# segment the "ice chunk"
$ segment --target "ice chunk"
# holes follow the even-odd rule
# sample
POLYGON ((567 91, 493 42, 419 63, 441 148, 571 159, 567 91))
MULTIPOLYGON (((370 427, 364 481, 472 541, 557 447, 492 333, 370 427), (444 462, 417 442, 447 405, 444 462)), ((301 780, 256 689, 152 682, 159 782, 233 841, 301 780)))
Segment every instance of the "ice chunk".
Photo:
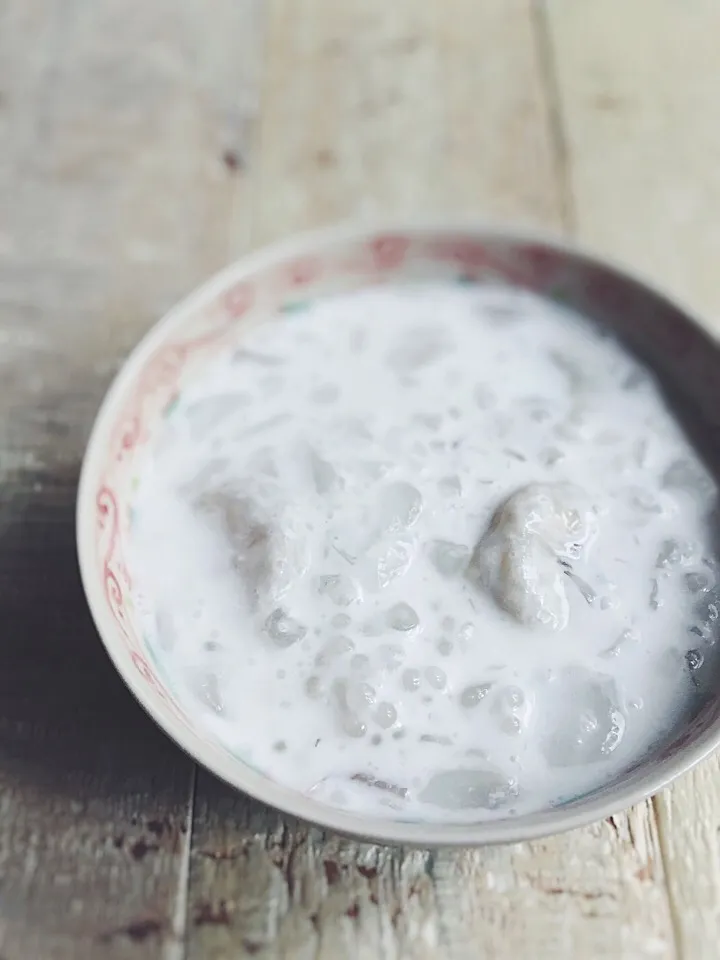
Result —
POLYGON ((707 592, 712 586, 712 579, 706 572, 690 572, 685 575, 685 583, 689 592, 693 594, 702 594, 707 592))
POLYGON ((514 780, 504 775, 501 771, 489 767, 484 769, 460 769, 443 771, 434 775, 419 794, 419 801, 448 810, 494 809, 504 805, 517 795, 517 786, 514 780))
POLYGON ((334 524, 330 534, 330 541, 338 553, 348 562, 354 564, 362 560, 370 575, 379 581, 394 578, 393 566, 392 541, 397 548, 397 566, 409 563, 408 550, 401 535, 415 524, 422 510, 422 498, 418 490, 410 484, 403 482, 395 482, 383 486, 372 502, 359 505, 351 514, 344 516, 339 524, 334 524), (388 573, 379 570, 387 556, 388 573), (375 564, 374 574, 370 573, 375 564))
POLYGON ((475 548, 466 575, 475 586, 489 591, 497 603, 521 623, 529 626, 541 624, 558 631, 566 626, 569 612, 563 568, 558 561, 578 559, 595 538, 597 530, 596 514, 581 491, 570 483, 532 484, 519 490, 505 501, 494 515, 488 529, 475 548))
POLYGON ((332 492, 343 488, 344 482, 335 469, 330 463, 322 458, 314 449, 310 448, 308 454, 310 469, 314 485, 316 490, 319 495, 324 496, 332 492))
POLYGON ((568 667, 549 685, 547 698, 539 709, 539 719, 542 731, 541 748, 548 763, 555 767, 579 766, 607 759, 620 744, 625 731, 626 721, 620 707, 621 699, 613 679, 606 675, 593 673, 581 667, 568 667))
POLYGON ((361 592, 358 584, 350 577, 343 574, 337 575, 325 575, 318 578, 317 586, 320 594, 326 596, 333 604, 343 607, 347 607, 361 599, 361 592))
POLYGON ((428 544, 428 556, 435 569, 444 577, 451 578, 457 576, 463 572, 469 561, 470 555, 469 549, 463 545, 444 540, 435 540, 428 544))
POLYGON ((387 539, 379 542, 369 549, 358 565, 358 575, 365 589, 372 593, 377 593, 387 588, 392 582, 406 573, 412 563, 414 552, 414 547, 412 541, 405 539, 387 539))
POLYGON ((376 506, 376 520, 381 530, 388 533, 399 532, 407 529, 415 523, 421 514, 423 503, 421 494, 413 485, 402 481, 398 481, 385 486, 380 492, 376 506))
POLYGON ((194 691, 199 701, 214 712, 221 715, 224 711, 224 702, 218 678, 215 674, 209 673, 205 673, 200 679, 196 681, 194 691))
POLYGON ((667 539, 662 542, 656 561, 656 568, 661 569, 665 569, 677 566, 688 566, 697 560, 698 549, 697 545, 688 541, 673 539, 667 539))
POLYGON ((265 621, 265 629, 269 637, 277 646, 287 647, 303 639, 307 632, 307 628, 297 620, 289 615, 283 608, 275 608, 265 621))
POLYGON ((450 475, 440 479, 437 484, 439 492, 444 496, 450 498, 458 497, 462 495, 462 485, 459 477, 455 475, 450 475))
POLYGON ((328 666, 335 662, 347 654, 352 653, 355 648, 354 642, 346 636, 338 635, 327 641, 316 655, 315 660, 315 665, 319 667, 328 666))
POLYGON ((662 477, 662 483, 665 488, 683 491, 702 498, 708 497, 714 492, 715 484, 712 478, 700 463, 684 459, 678 459, 668 466, 662 477))
POLYGON ((699 670, 702 666, 704 662, 704 656, 702 652, 696 649, 691 649, 685 654, 685 659, 689 669, 692 672, 699 670))

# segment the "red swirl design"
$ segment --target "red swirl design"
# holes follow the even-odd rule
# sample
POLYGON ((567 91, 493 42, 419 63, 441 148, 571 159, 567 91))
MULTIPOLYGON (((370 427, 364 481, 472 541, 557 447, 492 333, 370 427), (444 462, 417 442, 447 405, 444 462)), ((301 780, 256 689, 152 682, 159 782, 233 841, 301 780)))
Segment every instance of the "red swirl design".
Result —
POLYGON ((232 319, 238 319, 247 313, 254 303, 254 289, 253 285, 244 282, 235 285, 225 294, 223 302, 225 310, 232 319))
POLYGON ((285 275, 291 287, 300 287, 305 286, 317 280, 322 271, 322 260, 318 257, 304 257, 291 263, 285 272, 285 275))
POLYGON ((124 607, 125 603, 123 590, 118 577, 113 567, 114 556, 118 540, 119 530, 119 514, 116 496, 108 486, 104 485, 99 490, 96 499, 96 506, 98 513, 98 522, 100 531, 106 534, 107 541, 102 560, 103 582, 106 600, 111 611, 126 637, 130 639, 127 627, 124 607))
POLYGON ((405 262, 410 246, 410 241, 408 237, 401 235, 382 235, 372 239, 369 246, 374 266, 381 271, 397 269, 405 262))

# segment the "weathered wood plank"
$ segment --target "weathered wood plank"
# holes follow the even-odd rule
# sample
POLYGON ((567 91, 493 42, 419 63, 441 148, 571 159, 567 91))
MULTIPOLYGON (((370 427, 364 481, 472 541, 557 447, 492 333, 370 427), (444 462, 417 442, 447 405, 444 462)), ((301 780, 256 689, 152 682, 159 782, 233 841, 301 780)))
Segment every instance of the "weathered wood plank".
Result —
POLYGON ((720 31, 720 9, 714 0, 689 0, 680 4, 670 0, 604 0, 603 4, 585 0, 546 0, 557 64, 563 121, 572 174, 572 188, 580 236, 594 247, 638 267, 706 313, 709 320, 720 323, 720 295, 716 267, 720 254, 720 126, 717 121, 720 69, 717 41, 720 31))
POLYGON ((283 233, 349 217, 440 212, 558 224, 559 205, 528 0, 509 0, 501 4, 462 0, 395 3, 321 0, 273 0, 268 6, 268 47, 257 163, 259 179, 254 199, 253 241, 259 243, 283 233))
POLYGON ((0 5, 0 624, 0 956, 5 960, 113 960, 120 957, 177 959, 182 956, 189 840, 187 833, 193 766, 154 726, 124 688, 105 655, 90 621, 75 568, 74 501, 79 461, 89 426, 109 377, 123 356, 163 310, 226 260, 231 209, 243 201, 243 170, 256 103, 254 63, 261 48, 256 2, 100 0, 13 0, 0 5))
MULTIPOLYGON (((297 229, 348 216, 426 213, 445 210, 561 225, 563 191, 543 87, 542 48, 529 2, 475 3, 468 0, 384 3, 379 0, 273 0, 269 6, 268 46, 253 203, 253 241, 260 242, 297 229)), ((236 796, 201 772, 198 782, 189 900, 188 960, 254 956, 287 960, 342 960, 346 958, 482 960, 507 956, 615 958, 629 960, 675 956, 652 808, 648 804, 614 822, 539 843, 483 851, 428 852, 359 845, 292 824, 236 796)))
MULTIPOLYGON (((562 116, 572 172, 572 191, 579 234, 590 244, 638 267, 703 313, 708 323, 720 331, 720 286, 716 278, 720 253, 720 127, 716 121, 720 91, 720 62, 717 39, 720 35, 720 7, 712 0, 694 0, 680 5, 669 0, 606 0, 601 5, 587 0, 549 0, 548 9, 562 103, 562 116)), ((720 780, 716 757, 654 800, 679 955, 690 960, 716 957, 720 938, 720 780)))

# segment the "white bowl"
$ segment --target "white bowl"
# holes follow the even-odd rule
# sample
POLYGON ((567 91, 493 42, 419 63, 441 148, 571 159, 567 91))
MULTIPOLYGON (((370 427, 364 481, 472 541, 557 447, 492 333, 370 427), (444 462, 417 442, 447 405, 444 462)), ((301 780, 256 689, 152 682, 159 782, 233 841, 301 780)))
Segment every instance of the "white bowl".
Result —
POLYGON ((554 300, 560 300, 614 328, 665 377, 696 404, 694 424, 707 434, 715 431, 714 411, 719 411, 718 346, 689 315, 653 289, 610 264, 551 239, 520 235, 515 232, 462 226, 416 225, 373 228, 338 228, 303 236, 262 250, 225 269, 162 319, 131 355, 112 386, 97 417, 84 461, 77 504, 77 538, 82 580, 98 631, 120 675, 157 724, 195 759, 234 787, 290 814, 340 832, 381 841, 422 845, 495 843, 524 840, 569 829, 609 815, 652 794, 713 750, 720 741, 720 699, 704 703, 696 715, 610 785, 541 813, 471 824, 429 823, 370 818, 327 806, 269 779, 215 742, 176 699, 166 681, 162 662, 141 632, 131 602, 131 573, 125 563, 136 477, 141 470, 149 443, 184 384, 213 356, 239 341, 245 329, 271 316, 299 313, 307 299, 373 284, 429 278, 455 283, 500 281, 532 289, 554 300))

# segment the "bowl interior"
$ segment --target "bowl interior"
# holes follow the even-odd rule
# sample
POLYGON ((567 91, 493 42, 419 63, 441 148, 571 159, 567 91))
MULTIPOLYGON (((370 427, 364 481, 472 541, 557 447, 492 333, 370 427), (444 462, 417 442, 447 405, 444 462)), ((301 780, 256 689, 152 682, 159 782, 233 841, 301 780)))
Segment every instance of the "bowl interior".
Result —
POLYGON ((719 475, 720 384, 715 373, 719 346, 671 302, 615 268, 552 241, 518 237, 484 230, 418 228, 389 231, 338 231, 307 237, 266 250, 224 271, 167 316, 134 352, 110 391, 96 423, 85 460, 78 503, 78 535, 81 570, 91 609, 102 638, 122 677, 157 722, 195 758, 235 786, 290 813, 347 833, 399 842, 436 843, 494 842, 520 839, 568 828, 607 814, 654 791, 713 748, 720 736, 720 698, 708 695, 684 722, 616 781, 536 815, 472 824, 422 824, 404 821, 367 819, 323 805, 275 783, 212 740, 194 721, 175 696, 154 638, 141 631, 132 600, 132 572, 126 559, 132 530, 134 494, 146 455, 186 385, 218 353, 237 346, 251 326, 278 315, 288 323, 297 323, 313 298, 372 285, 432 279, 454 284, 507 284, 528 289, 577 310, 610 329, 655 370, 673 408, 713 473, 719 475))

